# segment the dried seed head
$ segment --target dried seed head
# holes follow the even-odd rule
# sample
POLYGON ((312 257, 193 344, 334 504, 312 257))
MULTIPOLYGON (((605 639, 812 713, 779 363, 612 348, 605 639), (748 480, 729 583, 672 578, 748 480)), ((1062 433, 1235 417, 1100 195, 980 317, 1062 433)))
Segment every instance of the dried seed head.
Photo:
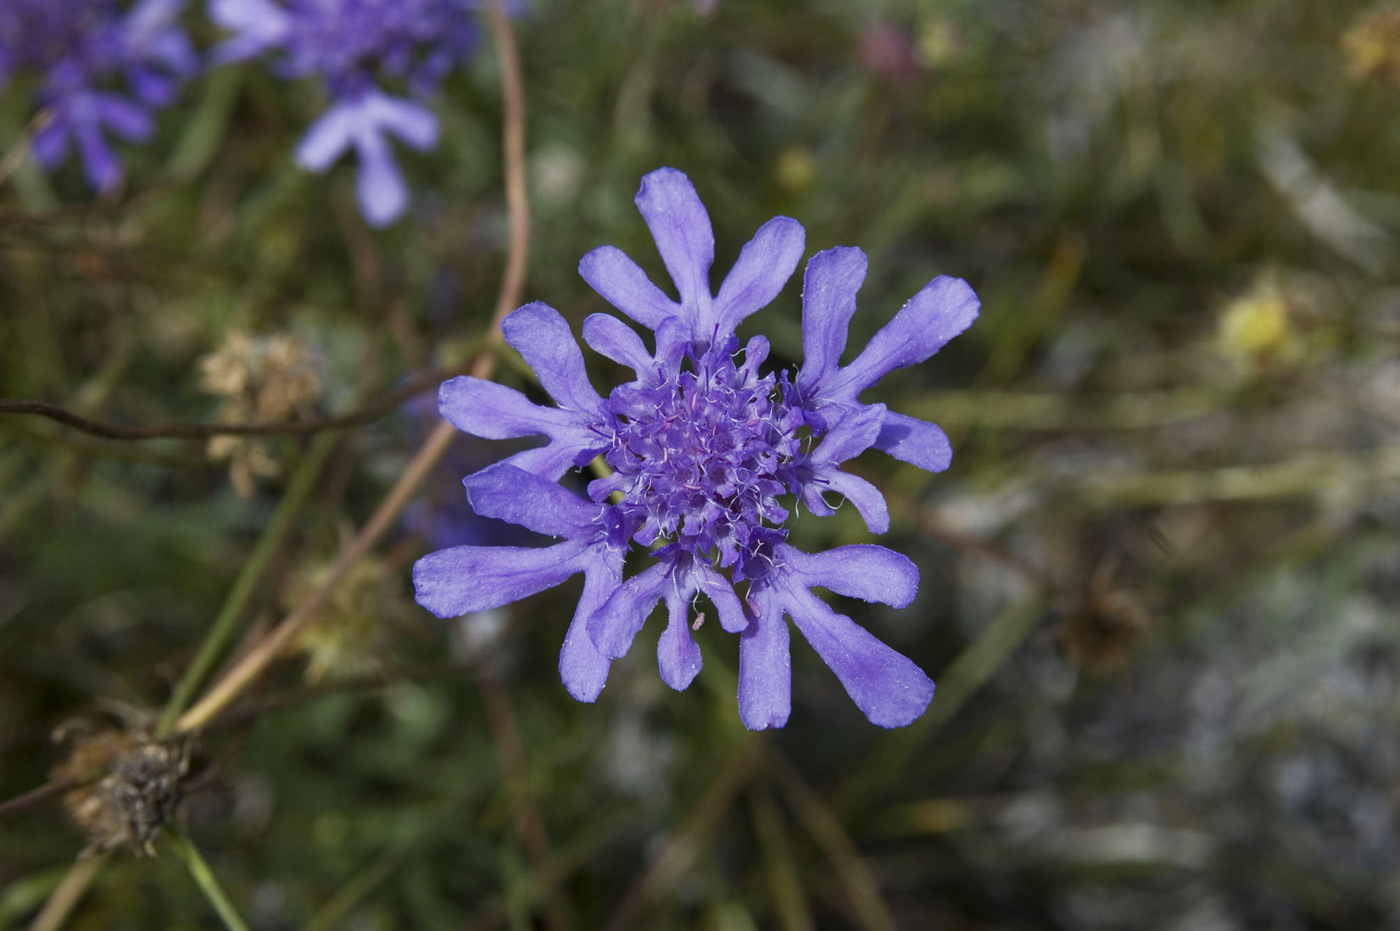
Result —
MULTIPOLYGON (((224 423, 270 422, 284 420, 310 407, 320 397, 322 388, 311 354, 298 338, 285 334, 254 338, 237 331, 230 333, 221 348, 199 360, 202 389, 223 398, 218 420, 224 423)), ((207 453, 212 460, 229 460, 232 484, 243 497, 250 497, 256 489, 256 477, 275 475, 278 468, 264 439, 216 435, 207 444, 207 453)))
POLYGON ((279 420, 288 417, 300 408, 317 400, 321 393, 321 383, 310 352, 297 337, 285 333, 255 338, 234 330, 219 349, 200 360, 201 386, 206 392, 224 397, 245 412, 261 420, 279 420))
POLYGON ((137 855, 154 856, 154 839, 173 816, 182 796, 182 784, 189 770, 192 745, 188 739, 158 740, 148 734, 109 729, 75 736, 67 758, 51 773, 55 780, 80 784, 64 795, 63 804, 70 818, 87 836, 92 853, 124 848, 137 855))

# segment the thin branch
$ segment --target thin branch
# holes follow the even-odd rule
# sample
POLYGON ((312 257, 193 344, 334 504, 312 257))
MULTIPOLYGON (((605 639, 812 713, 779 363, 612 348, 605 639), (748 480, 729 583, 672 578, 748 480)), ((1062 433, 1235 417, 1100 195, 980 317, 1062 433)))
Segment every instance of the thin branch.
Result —
POLYGON ((456 433, 450 422, 441 421, 361 531, 345 549, 324 583, 299 604, 208 691, 202 699, 180 717, 175 729, 178 734, 201 728, 261 676, 298 632, 315 616, 335 589, 391 526, 428 472, 448 448, 456 433))
POLYGON ((169 453, 153 448, 120 441, 90 439, 80 434, 66 430, 61 426, 51 430, 37 422, 17 419, 4 424, 3 430, 20 441, 88 458, 141 463, 167 468, 182 469, 224 469, 227 464, 214 461, 202 453, 169 453))
MULTIPOLYGON (((496 44, 502 83, 504 176, 509 222, 508 254, 494 314, 496 323, 517 306, 523 289, 529 256, 530 230, 525 155, 525 99, 522 69, 512 25, 501 0, 491 0, 489 10, 493 39, 496 44)), ((499 333, 498 325, 493 331, 499 333)))
POLYGON ((48 783, 0 803, 0 821, 15 816, 61 795, 77 787, 82 783, 69 780, 63 780, 48 783))
POLYGON ((101 854, 82 858, 75 861, 29 927, 29 931, 58 931, 86 892, 94 878, 109 858, 110 854, 101 854))
POLYGON ((163 739, 171 734, 180 714, 222 657, 247 604, 305 500, 313 488, 327 458, 336 444, 337 437, 323 433, 313 441, 270 521, 227 595, 218 615, 208 630, 195 658, 187 668, 170 697, 159 721, 157 736, 163 739))
POLYGON ((88 434, 115 440, 139 441, 153 439, 201 439, 225 435, 243 436, 304 435, 365 425, 381 418, 397 409, 408 400, 436 386, 456 373, 435 371, 419 375, 403 386, 361 409, 344 415, 302 421, 204 424, 183 423, 130 427, 93 420, 79 415, 59 406, 44 402, 18 399, 0 399, 0 413, 41 416, 88 434))
MULTIPOLYGON (((186 732, 203 727, 263 674, 301 628, 305 626, 339 585, 395 520, 430 469, 446 451, 456 432, 450 423, 441 420, 357 537, 348 545, 323 584, 310 594, 177 722, 176 732, 186 732)), ((529 220, 524 158, 524 100, 523 83, 512 28, 499 0, 493 0, 491 11, 492 28, 499 46, 503 86, 505 174, 510 227, 509 252, 493 317, 486 337, 490 346, 475 359, 469 372, 474 378, 489 379, 497 366, 496 349, 503 340, 499 323, 518 304, 524 283, 529 243, 529 220)))

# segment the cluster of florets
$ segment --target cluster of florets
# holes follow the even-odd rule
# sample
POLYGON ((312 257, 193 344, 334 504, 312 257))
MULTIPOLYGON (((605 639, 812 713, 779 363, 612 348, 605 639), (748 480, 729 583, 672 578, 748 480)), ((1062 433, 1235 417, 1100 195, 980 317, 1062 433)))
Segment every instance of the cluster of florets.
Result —
POLYGON ((153 112, 173 102, 179 83, 198 70, 197 56, 177 21, 184 0, 142 0, 129 6, 117 0, 5 0, 0 5, 0 91, 17 78, 35 79, 34 100, 40 116, 32 144, 36 160, 49 171, 63 163, 76 145, 89 185, 102 193, 116 187, 123 177, 121 165, 108 144, 108 134, 130 143, 145 142, 154 132, 153 112))
POLYGON ((735 326, 776 297, 802 258, 805 232, 797 222, 780 216, 761 227, 715 295, 708 284, 714 240, 708 216, 684 173, 662 168, 644 178, 636 201, 679 293, 678 303, 665 295, 619 250, 605 246, 584 256, 579 272, 607 301, 655 334, 654 350, 618 318, 600 314, 585 319, 582 337, 596 352, 632 369, 636 378, 603 398, 591 387, 578 345, 562 315, 540 302, 523 306, 502 323, 506 341, 523 355, 557 406, 540 407, 515 390, 469 376, 450 380, 440 390, 440 413, 464 432, 491 439, 544 435, 549 440, 464 479, 474 510, 564 540, 545 548, 458 546, 427 555, 414 566, 417 601, 443 618, 498 607, 584 574, 583 593, 561 650, 560 675, 574 697, 593 702, 605 684, 611 660, 625 654, 657 602, 665 602, 670 619, 658 642, 659 671, 672 688, 685 689, 702 667, 689 616, 699 594, 711 601, 723 629, 741 635, 738 703, 743 721, 751 728, 782 726, 790 712, 788 616, 874 724, 899 727, 917 718, 932 698, 934 685, 916 665, 811 594, 812 587, 904 607, 916 594, 917 572, 908 558, 879 546, 853 545, 808 555, 787 544, 785 495, 816 514, 830 514, 837 497, 850 501, 875 534, 888 530, 888 510, 878 489, 839 466, 871 446, 933 472, 947 468, 952 453, 939 427, 859 401, 857 396, 891 370, 925 360, 975 319, 979 303, 964 281, 940 276, 920 291, 848 366, 839 364, 867 261, 859 249, 837 248, 818 253, 808 262, 804 285, 803 338, 805 361, 794 377, 760 373, 769 345, 758 335, 739 352, 735 326), (607 466, 583 499, 557 483, 569 470, 594 463, 600 455, 607 466), (625 578, 631 552, 652 563, 625 578))
POLYGON ((800 445, 801 412, 787 403, 772 374, 760 377, 756 370, 768 353, 766 341, 757 337, 745 347, 743 365, 735 366, 737 340, 732 337, 683 362, 689 367, 663 373, 660 384, 636 383, 615 388, 606 405, 614 420, 610 446, 604 455, 614 474, 591 483, 589 496, 599 501, 617 492, 619 508, 640 523, 633 539, 647 547, 662 541, 698 558, 713 561, 742 579, 753 574, 748 562, 760 558, 767 525, 781 525, 789 515, 776 499, 789 490, 800 445))
POLYGON ((310 128, 295 151, 298 164, 310 171, 324 171, 350 149, 358 156, 358 196, 362 212, 371 223, 381 226, 400 216, 408 203, 408 190, 394 159, 388 137, 393 136, 420 152, 434 147, 438 136, 437 116, 420 101, 387 94, 381 84, 403 85, 413 97, 423 98, 435 91, 445 75, 468 55, 475 42, 475 29, 468 0, 210 0, 210 17, 236 34, 213 51, 216 64, 269 55, 274 72, 284 79, 319 78, 332 101, 328 109, 310 128))

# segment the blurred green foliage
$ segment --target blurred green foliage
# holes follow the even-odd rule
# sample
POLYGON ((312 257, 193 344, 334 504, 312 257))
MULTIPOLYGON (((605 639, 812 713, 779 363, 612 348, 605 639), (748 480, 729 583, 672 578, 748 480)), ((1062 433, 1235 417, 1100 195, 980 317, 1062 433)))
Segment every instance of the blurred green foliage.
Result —
MULTIPOLYGON (((516 22, 526 79, 532 242, 527 297, 555 305, 573 323, 607 307, 574 273, 584 251, 612 242, 665 280, 631 199, 641 174, 666 164, 688 172, 713 214, 721 270, 763 220, 783 212, 807 226, 809 250, 859 244, 872 267, 850 342, 859 346, 923 283, 942 272, 968 278, 985 302, 981 320, 928 364, 885 380, 879 400, 946 426, 958 449, 951 472, 931 477, 872 455, 860 467, 889 494, 896 523, 887 541, 922 567, 920 600, 904 611, 841 604, 941 683, 927 717, 900 733, 872 728, 804 644, 794 651, 794 715, 786 730, 756 738, 739 726, 733 694, 738 645, 709 624, 699 632, 707 667, 687 694, 662 687, 645 633, 594 706, 570 700, 554 668, 578 583, 494 615, 441 624, 412 606, 407 566, 429 546, 409 522, 372 557, 378 587, 337 602, 374 641, 371 678, 329 672, 304 695, 305 658, 285 663, 260 691, 281 701, 204 736, 182 817, 251 928, 768 928, 1398 928, 1400 654, 1400 295, 1397 273, 1400 33, 1392 6, 1322 0, 721 2, 711 16, 682 1, 537 2, 516 22)), ((318 178, 296 170, 289 153, 319 104, 314 87, 282 84, 257 67, 215 71, 189 87, 152 144, 127 153, 128 189, 92 203, 74 167, 48 179, 22 163, 0 189, 0 396, 44 400, 117 423, 212 422, 221 397, 202 388, 200 362, 240 334, 293 336, 314 359, 322 394, 303 414, 338 414, 372 402, 425 366, 460 367, 485 331, 505 256, 499 89, 495 55, 487 43, 435 102, 444 130, 436 152, 402 157, 416 194, 410 217, 376 234, 357 216, 350 165, 318 178)), ((63 756, 50 733, 76 719, 111 721, 111 705, 158 710, 190 660, 276 508, 309 441, 284 435, 264 442, 270 469, 244 498, 202 441, 101 441, 32 417, 0 417, 0 798, 41 786, 63 756)), ((243 613, 239 637, 275 622, 300 577, 335 557, 348 530, 363 524, 425 433, 422 411, 410 407, 344 435, 243 613)), ((113 857, 67 926, 76 929, 214 928, 214 912, 164 840, 154 860, 113 857)), ((0 822, 0 926, 25 926, 86 842, 52 803, 0 822)), ((769 335, 780 362, 800 360, 799 283, 748 325, 769 335)), ((456 479, 495 454, 466 444, 431 479, 423 503, 434 514, 460 494, 456 479)), ((868 539, 846 508, 835 520, 797 522, 802 546, 868 539)), ((0 98, 0 158, 18 142, 21 116, 13 94, 0 98)), ((497 377, 532 390, 509 363, 497 377)))

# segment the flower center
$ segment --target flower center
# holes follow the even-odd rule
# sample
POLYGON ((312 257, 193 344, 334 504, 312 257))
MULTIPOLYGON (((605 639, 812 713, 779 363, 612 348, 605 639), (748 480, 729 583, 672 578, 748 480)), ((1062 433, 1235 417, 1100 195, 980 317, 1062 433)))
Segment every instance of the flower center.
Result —
POLYGON ((720 566, 728 567, 755 555, 760 543, 787 535, 779 528, 789 514, 776 501, 787 490, 799 444, 793 433, 802 421, 799 413, 790 408, 772 375, 759 377, 755 370, 766 353, 752 344, 746 352, 743 366, 734 365, 734 340, 691 357, 691 366, 670 382, 658 386, 630 385, 615 389, 608 403, 615 417, 616 440, 606 457, 618 477, 615 485, 624 495, 620 506, 638 520, 641 528, 633 538, 648 547, 659 540, 679 546, 699 558, 713 560, 717 553, 720 566))

